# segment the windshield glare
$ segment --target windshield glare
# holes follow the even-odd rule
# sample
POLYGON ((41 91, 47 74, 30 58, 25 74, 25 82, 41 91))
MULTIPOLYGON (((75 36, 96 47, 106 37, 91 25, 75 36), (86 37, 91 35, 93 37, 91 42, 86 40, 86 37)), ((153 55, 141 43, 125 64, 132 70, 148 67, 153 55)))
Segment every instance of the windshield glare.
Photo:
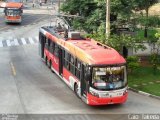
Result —
POLYGON ((119 66, 117 67, 95 67, 93 68, 92 81, 92 85, 95 89, 104 90, 111 90, 120 88, 125 87, 125 86, 127 82, 126 71, 126 67, 124 66, 119 66))

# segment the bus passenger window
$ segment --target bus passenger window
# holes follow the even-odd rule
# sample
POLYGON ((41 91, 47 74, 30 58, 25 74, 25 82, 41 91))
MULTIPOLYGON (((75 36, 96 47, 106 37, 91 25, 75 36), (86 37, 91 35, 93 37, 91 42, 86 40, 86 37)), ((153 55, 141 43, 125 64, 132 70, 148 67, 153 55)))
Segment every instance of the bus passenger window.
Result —
POLYGON ((55 46, 54 42, 51 41, 50 46, 50 52, 53 53, 54 53, 54 50, 55 46))
POLYGON ((75 75, 79 80, 80 78, 80 74, 81 68, 81 64, 79 60, 76 60, 75 69, 75 75))
POLYGON ((48 43, 45 43, 45 48, 48 49, 48 43))
POLYGON ((72 74, 76 74, 73 72, 75 72, 74 68, 75 70, 74 62, 74 58, 71 54, 70 58, 69 67, 69 69, 72 74))
POLYGON ((48 46, 50 47, 51 40, 49 38, 48 41, 48 46))
POLYGON ((58 56, 58 45, 55 44, 55 47, 54 54, 57 58, 58 56))
POLYGON ((69 71, 69 63, 68 58, 69 60, 69 55, 65 50, 64 55, 64 63, 65 69, 66 67, 69 71))

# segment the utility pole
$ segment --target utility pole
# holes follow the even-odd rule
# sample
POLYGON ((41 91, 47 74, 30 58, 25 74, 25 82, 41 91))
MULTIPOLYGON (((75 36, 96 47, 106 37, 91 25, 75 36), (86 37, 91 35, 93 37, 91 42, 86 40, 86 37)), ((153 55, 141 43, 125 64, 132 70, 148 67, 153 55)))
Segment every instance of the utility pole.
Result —
POLYGON ((106 38, 108 39, 110 35, 110 0, 106 0, 106 38))

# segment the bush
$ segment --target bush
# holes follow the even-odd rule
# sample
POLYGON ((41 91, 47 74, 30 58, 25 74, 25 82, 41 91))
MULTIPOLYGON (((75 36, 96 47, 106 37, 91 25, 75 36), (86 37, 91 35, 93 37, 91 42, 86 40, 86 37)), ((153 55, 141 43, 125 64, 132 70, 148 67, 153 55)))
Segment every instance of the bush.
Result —
POLYGON ((133 73, 133 71, 137 70, 139 68, 138 57, 136 56, 129 56, 128 55, 127 60, 128 67, 131 73, 133 73))
POLYGON ((151 54, 150 59, 150 63, 152 64, 153 70, 154 75, 155 74, 157 70, 158 66, 160 63, 160 56, 156 53, 152 53, 154 54, 151 54))

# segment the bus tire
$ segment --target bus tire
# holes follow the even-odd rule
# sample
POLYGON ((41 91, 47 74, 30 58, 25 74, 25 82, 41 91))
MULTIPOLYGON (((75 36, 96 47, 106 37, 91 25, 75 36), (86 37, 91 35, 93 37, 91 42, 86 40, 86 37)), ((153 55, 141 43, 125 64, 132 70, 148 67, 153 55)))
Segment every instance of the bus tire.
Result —
POLYGON ((80 98, 78 94, 78 86, 76 82, 74 85, 74 91, 77 97, 80 98))
POLYGON ((51 66, 52 64, 51 59, 48 64, 48 66, 51 70, 51 66))
POLYGON ((47 58, 47 65, 50 70, 50 62, 47 58))
POLYGON ((45 63, 47 66, 48 61, 47 57, 45 57, 45 63))
POLYGON ((54 73, 52 62, 53 61, 50 61, 50 65, 51 67, 50 68, 53 73, 54 73))

